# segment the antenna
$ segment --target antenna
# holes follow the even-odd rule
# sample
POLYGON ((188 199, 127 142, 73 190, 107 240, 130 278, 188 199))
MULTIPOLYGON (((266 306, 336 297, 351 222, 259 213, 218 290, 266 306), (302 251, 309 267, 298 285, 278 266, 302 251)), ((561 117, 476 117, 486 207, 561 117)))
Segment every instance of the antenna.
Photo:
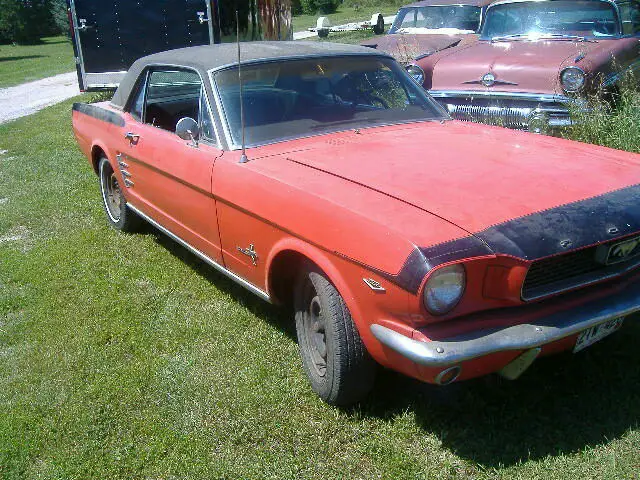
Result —
POLYGON ((241 143, 242 153, 240 158, 239 163, 247 163, 248 159, 246 155, 245 140, 245 121, 244 117, 243 96, 243 86, 241 70, 241 59, 239 30, 239 17, 238 10, 236 10, 236 26, 237 46, 238 68, 238 72, 240 103, 241 136, 241 143))

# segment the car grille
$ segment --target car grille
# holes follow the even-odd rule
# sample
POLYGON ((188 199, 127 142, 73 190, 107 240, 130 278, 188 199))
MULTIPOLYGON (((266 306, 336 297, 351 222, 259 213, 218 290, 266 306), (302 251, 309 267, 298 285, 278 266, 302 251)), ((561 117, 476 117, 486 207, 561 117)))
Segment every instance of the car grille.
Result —
POLYGON ((529 126, 529 118, 534 110, 531 108, 512 108, 492 106, 462 105, 447 104, 446 107, 452 117, 457 120, 501 126, 508 128, 522 130, 527 130, 529 126))
POLYGON ((550 129, 565 126, 571 123, 567 107, 560 103, 554 102, 541 102, 519 99, 478 98, 472 97, 455 97, 437 96, 436 100, 447 110, 453 119, 458 120, 500 126, 513 129, 543 133, 550 129))
MULTIPOLYGON (((599 246, 594 246, 565 254, 547 258, 533 262, 526 276, 522 290, 522 299, 526 301, 533 300, 549 295, 592 283, 622 274, 640 265, 640 256, 633 257, 627 261, 610 265, 604 264, 596 260, 596 253, 599 246)), ((621 240, 604 243, 605 246, 613 245, 621 240)))

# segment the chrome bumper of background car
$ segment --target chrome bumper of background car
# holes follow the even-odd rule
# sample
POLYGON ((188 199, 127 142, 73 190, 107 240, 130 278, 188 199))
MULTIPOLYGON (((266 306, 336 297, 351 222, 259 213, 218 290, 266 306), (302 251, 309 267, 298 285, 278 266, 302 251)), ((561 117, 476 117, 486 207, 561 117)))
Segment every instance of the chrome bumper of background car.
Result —
POLYGON ((623 290, 607 297, 590 302, 571 310, 555 313, 540 319, 534 323, 522 324, 505 328, 479 331, 442 341, 425 342, 412 339, 381 325, 373 324, 371 330, 373 334, 381 343, 416 363, 428 367, 443 367, 455 365, 496 352, 528 350, 557 341, 604 322, 640 311, 640 282, 635 282, 623 290))
POLYGON ((437 91, 431 90, 431 94, 449 113, 455 120, 469 121, 540 133, 572 125, 568 105, 572 104, 582 111, 587 111, 585 105, 576 99, 559 95, 471 91, 437 91))

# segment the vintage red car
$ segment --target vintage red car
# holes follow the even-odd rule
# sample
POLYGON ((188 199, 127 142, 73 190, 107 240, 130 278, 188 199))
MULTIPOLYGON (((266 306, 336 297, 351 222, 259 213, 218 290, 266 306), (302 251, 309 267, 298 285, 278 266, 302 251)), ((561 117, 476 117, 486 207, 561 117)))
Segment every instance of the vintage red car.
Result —
POLYGON ((449 112, 455 119, 495 124, 539 133, 571 125, 570 108, 587 111, 584 99, 593 95, 611 92, 622 78, 640 74, 640 2, 636 0, 507 0, 491 4, 487 9, 479 41, 469 45, 452 48, 418 60, 411 68, 411 72, 449 112))
POLYGON ((73 128, 79 145, 97 174, 108 222, 117 229, 130 230, 143 218, 216 269, 268 301, 292 305, 303 365, 314 390, 329 404, 347 404, 363 398, 372 386, 377 363, 424 381, 442 385, 495 372, 516 379, 537 357, 567 350, 578 351, 621 327, 625 316, 640 309, 640 155, 494 127, 453 121, 392 57, 369 48, 309 42, 244 43, 240 69, 234 45, 195 47, 152 55, 135 62, 110 103, 73 105, 73 128))
POLYGON ((392 55, 403 64, 409 64, 431 54, 444 49, 477 41, 480 27, 486 8, 492 0, 425 0, 399 8, 387 36, 377 37, 362 41, 361 45, 381 50, 392 55))

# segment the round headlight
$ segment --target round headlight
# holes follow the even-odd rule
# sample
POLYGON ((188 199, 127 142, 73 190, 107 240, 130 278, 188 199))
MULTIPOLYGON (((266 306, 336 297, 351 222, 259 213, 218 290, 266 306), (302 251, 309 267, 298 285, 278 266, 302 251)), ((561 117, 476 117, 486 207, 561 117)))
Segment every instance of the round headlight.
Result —
POLYGON ((459 264, 444 267, 437 270, 431 275, 424 288, 424 303, 428 311, 435 315, 444 315, 453 309, 459 302, 464 292, 466 284, 466 275, 464 267, 459 264))
POLYGON ((586 75, 580 68, 574 67, 568 67, 563 70, 560 75, 560 79, 562 87, 566 92, 573 93, 579 92, 583 88, 585 83, 585 79, 586 75))
POLYGON ((406 66, 406 68, 407 72, 411 75, 418 84, 422 86, 423 82, 424 82, 425 76, 423 69, 417 65, 413 64, 406 66))

